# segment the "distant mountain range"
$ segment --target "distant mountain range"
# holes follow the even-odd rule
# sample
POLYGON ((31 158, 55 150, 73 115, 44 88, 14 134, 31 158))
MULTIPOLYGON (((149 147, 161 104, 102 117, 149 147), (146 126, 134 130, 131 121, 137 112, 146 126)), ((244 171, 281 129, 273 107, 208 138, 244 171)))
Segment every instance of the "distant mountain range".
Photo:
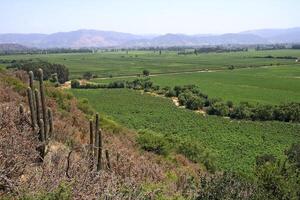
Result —
POLYGON ((192 46, 211 45, 234 44, 263 44, 286 43, 300 43, 300 27, 296 28, 284 29, 266 29, 247 31, 236 33, 231 33, 219 35, 208 34, 204 35, 203 34, 195 35, 173 34, 157 35, 137 35, 133 34, 109 31, 87 30, 80 30, 68 32, 61 32, 50 34, 4 34, 0 34, 0 44, 20 44, 28 47, 43 48, 72 48, 95 47, 142 47, 159 46, 163 47, 174 46, 192 46))

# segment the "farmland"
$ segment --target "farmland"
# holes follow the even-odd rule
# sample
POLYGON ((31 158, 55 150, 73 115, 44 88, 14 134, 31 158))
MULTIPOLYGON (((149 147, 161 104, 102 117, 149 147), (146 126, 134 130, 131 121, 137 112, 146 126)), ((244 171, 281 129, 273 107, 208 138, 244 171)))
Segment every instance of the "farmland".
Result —
MULTIPOLYGON (((179 74, 173 74, 154 76, 150 78, 154 83, 160 86, 168 86, 173 87, 176 85, 183 85, 194 84, 200 87, 202 91, 212 97, 217 97, 226 100, 230 100, 236 103, 242 102, 244 101, 256 103, 257 102, 265 104, 278 104, 283 102, 300 101, 300 65, 288 65, 286 66, 273 66, 262 68, 257 68, 253 69, 249 68, 244 69, 228 70, 212 72, 206 72, 179 74)), ((97 79, 93 81, 100 83, 108 83, 117 80, 132 80, 136 78, 127 78, 97 79)))
POLYGON ((165 134, 174 134, 180 137, 191 137, 213 152, 218 167, 222 169, 237 171, 247 173, 251 173, 255 164, 255 157, 264 153, 271 153, 280 156, 283 150, 295 141, 300 140, 300 125, 291 123, 269 122, 233 121, 219 117, 210 116, 204 117, 189 110, 177 108, 169 99, 159 97, 155 97, 147 94, 142 94, 138 91, 121 89, 107 90, 102 90, 72 90, 75 95, 79 98, 87 98, 93 107, 102 114, 108 115, 114 120, 121 123, 123 125, 136 130, 143 129, 147 129, 159 132, 165 134))
POLYGON ((39 59, 47 61, 66 65, 69 69, 71 74, 71 78, 76 78, 81 77, 84 72, 90 72, 100 77, 135 75, 140 74, 142 70, 147 69, 153 74, 161 73, 182 72, 205 70, 226 69, 232 65, 236 68, 245 67, 254 67, 274 65, 288 64, 292 65, 295 64, 295 59, 289 59, 275 58, 278 57, 284 57, 286 56, 299 57, 300 53, 300 50, 285 50, 263 51, 255 51, 251 50, 248 52, 221 53, 213 53, 193 55, 177 55, 177 52, 171 51, 163 51, 161 55, 157 52, 149 51, 130 51, 127 55, 125 51, 113 52, 81 53, 55 54, 44 54, 20 55, 0 56, 0 59, 9 59, 13 60, 28 59, 39 59), (273 58, 265 58, 269 56, 273 56, 273 58))
MULTIPOLYGON (((276 105, 282 102, 300 101, 300 65, 296 63, 294 57, 299 57, 300 50, 276 50, 272 51, 257 51, 226 53, 213 53, 193 55, 179 55, 173 51, 163 51, 161 56, 158 52, 146 51, 129 51, 128 55, 125 51, 113 52, 81 53, 28 55, 0 56, 1 60, 10 59, 38 59, 66 65, 69 69, 71 78, 81 78, 85 72, 90 72, 95 76, 100 77, 91 80, 95 82, 106 83, 118 80, 129 80, 136 79, 144 69, 150 70, 151 79, 155 84, 162 87, 167 86, 194 84, 200 87, 202 92, 214 98, 219 97, 225 100, 230 100, 237 104, 244 101, 255 103, 271 104, 276 105)), ((294 142, 300 139, 300 125, 296 123, 268 122, 237 121, 215 116, 203 116, 192 111, 176 107, 170 99, 144 94, 138 91, 123 89, 110 89, 83 90, 71 89, 77 98, 87 98, 94 109, 126 127, 136 130, 147 129, 166 135, 175 135, 181 138, 191 138, 196 142, 203 146, 215 155, 216 164, 220 169, 231 170, 251 174, 255 165, 255 157, 262 154, 273 154, 280 156, 284 150, 294 142)))

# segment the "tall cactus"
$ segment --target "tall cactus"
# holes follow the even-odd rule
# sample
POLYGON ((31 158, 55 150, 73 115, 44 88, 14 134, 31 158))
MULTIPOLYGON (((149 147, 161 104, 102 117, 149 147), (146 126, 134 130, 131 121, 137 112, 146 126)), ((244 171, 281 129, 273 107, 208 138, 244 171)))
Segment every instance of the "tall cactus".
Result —
POLYGON ((51 137, 53 133, 53 119, 52 112, 50 108, 48 108, 47 111, 48 116, 49 130, 49 137, 51 137))
POLYGON ((97 159, 98 156, 97 155, 98 152, 97 149, 99 141, 99 136, 98 132, 99 128, 99 115, 97 112, 95 118, 95 122, 94 137, 94 157, 97 159))
POLYGON ((34 86, 33 81, 34 83, 34 74, 31 70, 29 73, 29 87, 31 88, 32 92, 32 96, 34 104, 34 109, 36 109, 35 101, 34 86))
POLYGON ((35 94, 35 98, 36 96, 35 100, 36 110, 36 114, 37 122, 39 127, 41 126, 40 123, 41 116, 40 115, 40 103, 39 92, 36 88, 34 92, 35 94))
POLYGON ((102 168, 102 133, 101 129, 98 130, 98 134, 99 140, 98 139, 98 144, 97 148, 98 146, 97 161, 97 171, 100 171, 102 168))
POLYGON ((40 94, 42 110, 42 113, 44 125, 45 138, 47 138, 48 133, 47 122, 46 106, 45 97, 44 87, 43 80, 43 70, 41 69, 37 70, 39 71, 39 82, 40 94))
POLYGON ((38 148, 40 153, 40 157, 43 159, 45 155, 45 136, 44 123, 42 119, 41 118, 39 123, 40 125, 40 131, 41 141, 42 143, 40 147, 38 148))
POLYGON ((34 105, 32 91, 30 87, 27 88, 27 93, 29 105, 31 114, 30 117, 31 115, 31 125, 33 130, 35 129, 36 121, 36 117, 34 107, 34 105))
POLYGON ((102 139, 101 135, 102 137, 101 131, 99 127, 99 115, 100 114, 96 113, 95 126, 95 141, 96 151, 94 152, 95 154, 96 160, 97 158, 97 163, 96 167, 97 171, 100 171, 102 168, 102 139))
POLYGON ((94 158, 93 160, 93 147, 94 143, 93 138, 93 122, 91 119, 89 122, 90 138, 90 146, 89 151, 90 163, 90 167, 91 171, 93 168, 93 164, 94 166, 93 162, 94 158))

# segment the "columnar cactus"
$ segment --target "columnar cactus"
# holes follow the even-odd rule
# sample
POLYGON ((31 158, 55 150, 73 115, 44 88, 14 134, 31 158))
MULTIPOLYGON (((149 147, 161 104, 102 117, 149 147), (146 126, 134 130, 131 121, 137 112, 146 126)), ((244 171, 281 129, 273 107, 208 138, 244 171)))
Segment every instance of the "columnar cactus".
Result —
POLYGON ((45 155, 45 136, 44 123, 42 119, 41 118, 39 123, 40 125, 40 131, 41 141, 42 143, 40 147, 38 148, 40 153, 40 157, 43 159, 45 155))
POLYGON ((89 122, 90 138, 90 146, 89 150, 90 164, 91 171, 93 168, 93 159, 94 161, 93 156, 94 156, 93 153, 93 147, 94 143, 93 136, 93 122, 91 119, 89 122))
POLYGON ((31 114, 31 123, 33 131, 35 129, 36 121, 36 116, 35 114, 34 105, 32 91, 30 87, 27 88, 27 93, 29 105, 31 114))
POLYGON ((40 123, 41 116, 40 115, 40 103, 39 92, 36 88, 34 92, 35 94, 35 98, 36 96, 35 100, 36 110, 36 114, 37 122, 39 127, 41 126, 40 123))
POLYGON ((97 171, 100 171, 102 168, 102 132, 100 128, 98 131, 99 138, 98 143, 97 149, 98 147, 97 160, 97 171))
POLYGON ((52 112, 50 108, 48 108, 47 111, 48 116, 49 130, 49 136, 50 138, 53 133, 53 119, 52 112))
POLYGON ((96 113, 95 131, 95 140, 96 146, 95 144, 97 151, 94 153, 96 153, 97 163, 97 171, 100 171, 102 167, 102 145, 101 130, 99 128, 99 115, 100 114, 96 113))
POLYGON ((33 91, 34 91, 34 83, 33 85, 34 78, 34 74, 31 70, 29 73, 29 87, 31 88, 32 92, 32 96, 34 104, 34 109, 36 109, 35 100, 35 95, 33 91))
POLYGON ((48 132, 47 123, 46 104, 45 100, 45 96, 43 80, 43 70, 41 69, 39 69, 39 82, 40 94, 42 110, 42 113, 44 124, 45 137, 47 138, 47 130, 48 132))
POLYGON ((99 157, 97 155, 98 152, 97 149, 99 141, 99 136, 98 132, 99 128, 99 115, 97 112, 95 118, 95 122, 94 137, 94 156, 95 158, 99 157))

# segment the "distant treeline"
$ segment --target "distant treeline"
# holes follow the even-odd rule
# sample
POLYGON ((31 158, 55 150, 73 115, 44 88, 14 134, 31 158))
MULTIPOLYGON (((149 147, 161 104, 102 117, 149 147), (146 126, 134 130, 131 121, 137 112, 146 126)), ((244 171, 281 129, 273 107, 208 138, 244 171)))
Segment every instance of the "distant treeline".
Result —
POLYGON ((294 59, 292 60, 297 59, 299 59, 297 57, 289 56, 273 56, 270 55, 266 56, 256 56, 253 58, 263 58, 278 59, 294 59))
POLYGON ((224 102, 221 98, 210 98, 200 90, 200 88, 194 85, 176 86, 174 88, 166 87, 161 88, 153 83, 149 78, 144 79, 138 79, 131 81, 116 81, 106 84, 89 83, 81 86, 78 80, 74 80, 70 83, 72 88, 90 89, 93 88, 126 88, 138 90, 143 90, 146 92, 151 92, 168 97, 177 97, 180 105, 192 110, 197 110, 201 109, 210 115, 214 115, 233 118, 231 119, 239 119, 267 121, 274 120, 288 122, 300 122, 300 103, 291 102, 278 105, 251 104, 247 102, 241 102, 240 104, 236 105, 231 101, 224 102))
POLYGON ((62 48, 44 49, 28 48, 26 49, 16 49, 6 50, 0 49, 0 55, 4 55, 19 54, 44 54, 65 53, 92 53, 96 51, 94 49, 84 48, 77 49, 67 48, 62 48))
POLYGON ((67 67, 61 64, 50 63, 45 61, 37 60, 18 60, 20 61, 15 61, 9 66, 6 68, 14 68, 19 70, 23 70, 28 72, 32 70, 36 78, 37 77, 39 68, 43 69, 44 76, 44 80, 49 80, 54 77, 57 76, 57 81, 62 84, 69 80, 69 71, 67 67))
POLYGON ((300 49, 300 44, 294 44, 296 45, 292 45, 292 49, 300 49))
POLYGON ((212 53, 212 52, 216 53, 233 52, 248 51, 248 48, 244 48, 234 47, 229 48, 225 47, 218 46, 216 47, 206 47, 194 49, 193 51, 189 50, 186 51, 186 50, 178 52, 178 55, 185 55, 194 54, 196 55, 202 53, 212 53))

